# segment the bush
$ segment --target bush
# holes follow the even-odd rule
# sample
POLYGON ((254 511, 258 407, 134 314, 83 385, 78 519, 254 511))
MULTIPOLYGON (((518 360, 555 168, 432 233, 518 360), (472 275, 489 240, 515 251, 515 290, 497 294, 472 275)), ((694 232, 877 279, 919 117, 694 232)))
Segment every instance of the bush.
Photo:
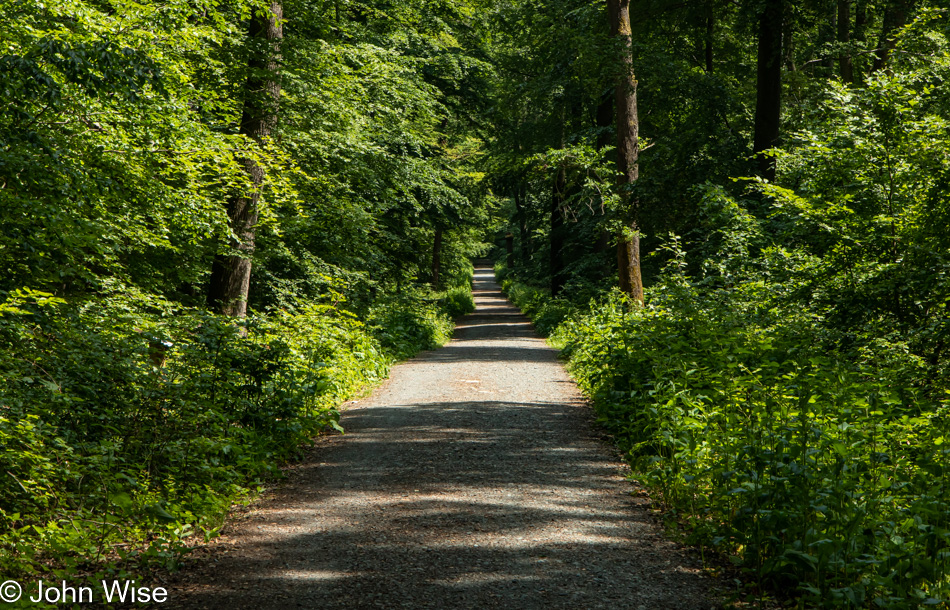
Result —
POLYGON ((175 561, 184 548, 180 541, 197 532, 213 535, 232 502, 254 490, 318 432, 338 426, 338 404, 385 376, 392 361, 444 343, 452 331, 451 319, 436 304, 407 297, 378 301, 366 326, 350 313, 325 303, 236 320, 166 303, 152 296, 118 291, 93 303, 72 305, 33 297, 0 310, 0 343, 11 346, 0 354, 0 483, 5 491, 0 498, 0 570, 9 575, 46 570, 52 565, 72 571, 88 571, 97 559, 175 561))
POLYGON ((450 318, 454 319, 475 311, 475 304, 470 285, 466 285, 446 290, 439 298, 438 302, 439 306, 450 318))
MULTIPOLYGON (((810 606, 913 608, 947 599, 950 570, 950 462, 948 400, 920 381, 926 366, 899 341, 866 338, 856 347, 856 339, 826 327, 821 316, 782 297, 788 287, 734 274, 728 286, 714 277, 694 282, 685 276, 681 257, 675 259, 641 311, 632 311, 618 295, 593 308, 585 316, 567 319, 554 333, 570 357, 570 371, 593 401, 600 420, 615 434, 636 472, 687 530, 691 541, 736 557, 762 585, 800 593, 810 606)), ((766 251, 759 260, 765 277, 789 279, 780 266, 793 264, 794 258, 766 251)))
POLYGON ((527 316, 531 319, 537 331, 544 336, 551 334, 563 321, 578 310, 570 301, 563 299, 551 299, 546 292, 518 281, 510 274, 506 274, 506 278, 501 281, 502 290, 515 305, 527 316))

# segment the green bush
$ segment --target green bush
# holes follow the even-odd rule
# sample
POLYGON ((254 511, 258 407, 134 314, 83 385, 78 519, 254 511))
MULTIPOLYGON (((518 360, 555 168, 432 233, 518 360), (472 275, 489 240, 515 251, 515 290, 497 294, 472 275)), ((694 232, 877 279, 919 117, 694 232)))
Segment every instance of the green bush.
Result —
POLYGON ((475 311, 475 304, 470 285, 466 285, 450 289, 442 293, 438 301, 439 306, 450 318, 454 319, 475 311))
POLYGON ((796 261, 785 252, 763 251, 758 275, 784 280, 778 287, 733 270, 728 284, 719 275, 695 282, 685 276, 682 256, 676 256, 659 284, 650 289, 647 307, 632 311, 618 295, 593 308, 586 316, 567 319, 554 333, 570 358, 569 370, 594 402, 600 420, 613 432, 628 455, 637 477, 651 487, 695 542, 735 557, 760 584, 797 593, 810 606, 911 608, 939 603, 950 595, 950 487, 945 476, 950 472, 950 401, 939 387, 920 385, 925 365, 899 341, 847 336, 825 326, 822 317, 783 297, 794 284, 786 272, 796 261))
POLYGON ((518 281, 511 274, 505 274, 505 279, 501 280, 502 290, 515 305, 527 316, 531 319, 537 331, 544 336, 551 334, 561 323, 577 311, 576 306, 566 299, 551 299, 546 292, 518 281))
POLYGON ((448 314, 435 303, 426 300, 417 295, 406 295, 377 304, 371 311, 368 323, 372 332, 389 356, 395 359, 405 359, 420 350, 438 348, 449 340, 453 327, 452 321, 448 314))
POLYGON ((29 297, 0 310, 0 342, 12 347, 0 353, 0 486, 0 570, 9 575, 46 570, 50 565, 87 572, 97 559, 175 561, 184 548, 180 540, 196 533, 213 534, 233 501, 253 491, 263 481, 278 474, 278 467, 324 428, 339 427, 337 405, 386 375, 392 361, 444 343, 452 331, 451 319, 437 304, 407 297, 378 301, 366 326, 350 313, 325 303, 236 320, 166 303, 152 296, 120 292, 80 306, 29 297))

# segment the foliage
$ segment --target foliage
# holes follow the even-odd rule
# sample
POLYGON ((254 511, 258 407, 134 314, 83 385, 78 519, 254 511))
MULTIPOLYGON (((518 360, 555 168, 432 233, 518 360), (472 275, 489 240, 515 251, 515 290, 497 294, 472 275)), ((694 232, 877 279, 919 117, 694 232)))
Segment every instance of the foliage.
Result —
MULTIPOLYGON (((509 198, 505 231, 514 235, 513 268, 498 269, 510 297, 565 351, 571 372, 593 400, 599 417, 626 451, 636 474, 668 510, 669 522, 702 547, 730 557, 747 572, 758 597, 775 590, 797 598, 799 607, 910 608, 947 604, 950 531, 946 449, 948 396, 946 235, 948 117, 946 11, 925 3, 856 3, 854 38, 835 42, 829 3, 789 6, 785 72, 786 126, 775 183, 752 178, 748 155, 755 80, 754 13, 718 2, 673 4, 654 2, 642 4, 634 34, 634 62, 640 82, 641 135, 647 138, 634 191, 647 235, 643 240, 648 299, 645 309, 633 309, 595 267, 611 265, 596 230, 613 232, 610 215, 567 217, 572 227, 562 248, 568 279, 560 298, 552 301, 543 289, 553 273, 548 249, 555 243, 551 190, 555 175, 500 173, 499 182, 509 198), (855 81, 843 82, 837 75, 841 53, 852 53, 855 81), (881 59, 875 35, 895 42, 884 68, 873 68, 881 59), (908 11, 903 25, 894 20, 898 9, 908 11), (682 235, 661 240, 670 229, 682 235)), ((594 89, 575 106, 572 129, 523 152, 523 158, 563 158, 575 143, 595 142, 591 109, 602 89, 594 89)), ((570 91, 572 76, 560 75, 561 91, 570 91)), ((590 47, 559 48, 562 57, 590 47)), ((514 128, 508 132, 518 147, 524 140, 514 128)), ((521 99, 537 99, 527 83, 521 99)))
POLYGON ((9 491, 0 498, 0 540, 5 574, 43 570, 51 563, 73 571, 88 569, 101 559, 128 560, 155 558, 173 561, 183 549, 179 541, 197 533, 214 534, 231 503, 279 473, 278 468, 315 434, 338 425, 338 404, 385 376, 392 361, 444 343, 452 326, 446 314, 432 305, 405 297, 378 305, 369 328, 344 310, 328 305, 313 305, 291 314, 253 315, 240 323, 144 296, 130 297, 126 286, 108 298, 81 306, 35 302, 0 318, 0 335, 9 348, 0 357, 0 370, 6 382, 0 393, 0 484, 9 491))
POLYGON ((337 426, 339 404, 386 374, 390 363, 447 341, 453 318, 471 309, 469 257, 478 252, 485 194, 473 165, 482 143, 471 127, 478 121, 477 87, 492 69, 477 57, 482 40, 470 10, 459 3, 419 1, 395 5, 286 2, 279 124, 272 139, 259 143, 239 135, 249 57, 247 21, 265 2, 128 2, 73 0, 45 3, 0 0, 10 25, 0 36, 0 374, 0 567, 6 573, 53 570, 95 572, 105 560, 132 568, 139 559, 173 562, 184 549, 181 541, 196 533, 214 534, 232 501, 251 494, 314 435, 337 426), (211 261, 229 235, 226 202, 250 188, 244 161, 253 160, 264 173, 247 320, 225 320, 204 311, 211 261), (442 233, 440 292, 429 290, 436 230, 442 233), (325 16, 336 7, 334 24, 325 16))
POLYGON ((569 301, 562 299, 551 299, 549 294, 540 289, 534 288, 509 277, 501 281, 502 290, 511 301, 526 315, 531 318, 536 330, 544 336, 548 335, 571 315, 576 312, 576 308, 569 301))

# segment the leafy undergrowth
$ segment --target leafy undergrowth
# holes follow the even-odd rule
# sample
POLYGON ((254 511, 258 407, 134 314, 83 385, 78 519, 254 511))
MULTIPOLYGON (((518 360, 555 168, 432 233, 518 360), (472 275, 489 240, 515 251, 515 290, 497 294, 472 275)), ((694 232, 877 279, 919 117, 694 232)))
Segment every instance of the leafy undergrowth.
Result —
POLYGON ((188 548, 186 541, 215 536, 232 504, 251 497, 317 433, 338 426, 338 404, 385 376, 394 361, 442 344, 449 338, 463 289, 455 289, 445 306, 444 296, 418 294, 380 300, 361 323, 352 313, 325 304, 234 320, 164 302, 153 296, 121 292, 78 306, 35 293, 7 301, 0 312, 0 343, 13 347, 0 353, 0 511, 0 572, 6 576, 53 575, 60 578, 121 576, 155 567, 173 567, 188 548))
POLYGON ((551 299, 549 292, 530 285, 509 274, 503 265, 499 264, 495 268, 496 277, 500 278, 501 287, 504 294, 527 316, 531 319, 536 330, 544 336, 548 336, 571 314, 577 312, 577 308, 566 299, 551 299))
POLYGON ((673 259, 641 310, 632 309, 620 294, 609 295, 582 314, 562 303, 545 301, 544 293, 505 279, 512 299, 538 320, 561 320, 551 337, 569 359, 569 370, 593 402, 601 422, 610 429, 625 450, 637 479, 646 484, 692 543, 726 556, 746 573, 754 591, 775 591, 804 607, 843 608, 893 608, 944 607, 950 595, 950 416, 950 397, 936 366, 918 358, 907 343, 874 332, 845 334, 828 327, 819 316, 786 297, 795 290, 796 262, 779 249, 766 254, 760 277, 694 280, 685 275, 682 252, 673 259), (784 282, 771 285, 761 277, 770 275, 784 282))

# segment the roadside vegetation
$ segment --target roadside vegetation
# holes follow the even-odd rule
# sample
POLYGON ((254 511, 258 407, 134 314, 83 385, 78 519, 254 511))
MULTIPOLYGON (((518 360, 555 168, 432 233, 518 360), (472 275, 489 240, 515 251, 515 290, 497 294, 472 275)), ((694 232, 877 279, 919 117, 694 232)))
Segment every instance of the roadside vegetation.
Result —
POLYGON ((152 567, 172 568, 193 543, 216 535, 233 503, 249 501, 320 434, 339 429, 339 406, 386 376, 392 363, 448 341, 455 317, 473 310, 470 258, 483 251, 488 194, 468 158, 479 148, 464 91, 488 73, 468 52, 477 49, 477 39, 457 41, 451 31, 469 32, 463 8, 449 4, 420 18, 423 3, 380 7, 258 2, 31 2, 0 0, 6 21, 0 63, 0 570, 4 578, 77 579, 109 574, 136 577, 152 567))
POLYGON ((446 341, 453 318, 471 310, 471 260, 492 248, 506 291, 564 351, 572 372, 681 536, 747 571, 750 602, 774 596, 802 608, 915 608, 950 604, 950 512, 948 423, 950 216, 950 49, 946 5, 912 0, 687 0, 587 0, 209 1, 0 0, 5 21, 0 58, 0 570, 4 574, 90 574, 176 563, 190 537, 214 536, 230 504, 250 497, 315 435, 338 426, 339 405, 385 375, 391 363, 446 341))
POLYGON ((574 98, 581 111, 576 128, 559 141, 522 156, 523 170, 510 191, 509 222, 496 242, 497 271, 508 295, 562 351, 572 374, 592 401, 598 417, 625 451, 636 478, 648 486, 675 534, 743 570, 747 584, 741 598, 803 608, 944 608, 950 601, 950 400, 946 269, 950 250, 946 232, 950 98, 944 85, 950 68, 946 9, 924 3, 876 2, 804 6, 759 2, 759 30, 746 29, 752 12, 733 13, 723 4, 705 3, 715 27, 712 35, 672 7, 639 5, 632 56, 639 71, 641 152, 638 179, 631 185, 591 154, 599 146, 594 111, 604 98, 574 98), (781 138, 756 155, 769 99, 763 99, 762 52, 770 9, 782 9, 781 138), (622 225, 636 229, 644 290, 642 296, 615 270, 631 235, 622 225), (715 54, 711 65, 694 53, 710 41, 715 54), (850 38, 823 29, 830 15, 850 38))

